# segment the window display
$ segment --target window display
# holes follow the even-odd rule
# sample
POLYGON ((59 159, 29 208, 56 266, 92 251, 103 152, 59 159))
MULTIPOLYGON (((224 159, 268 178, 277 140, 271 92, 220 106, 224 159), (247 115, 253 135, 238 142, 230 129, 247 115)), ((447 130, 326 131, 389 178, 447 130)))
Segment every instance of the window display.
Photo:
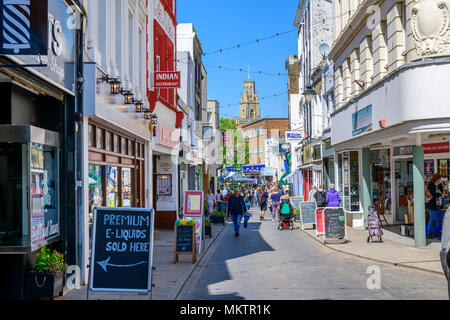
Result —
POLYGON ((131 169, 129 168, 123 168, 121 169, 122 175, 122 207, 132 207, 133 200, 131 182, 131 169))
POLYGON ((172 175, 157 175, 157 195, 160 196, 171 196, 172 194, 172 175))
POLYGON ((390 161, 390 149, 382 149, 378 150, 371 150, 371 187, 371 196, 373 204, 379 214, 390 214, 392 209, 391 202, 391 184, 390 161))
POLYGON ((448 159, 440 159, 442 160, 438 160, 438 164, 439 172, 442 176, 441 181, 442 184, 444 189, 443 198, 443 208, 446 209, 449 207, 450 201, 450 191, 449 193, 450 188, 449 181, 450 175, 449 164, 450 160, 448 159))
POLYGON ((358 151, 352 151, 350 152, 346 152, 342 154, 343 164, 343 177, 343 195, 344 209, 350 212, 360 212, 359 191, 359 182, 358 151))
POLYGON ((118 183, 118 174, 117 167, 112 167, 108 166, 107 168, 106 166, 106 206, 109 207, 118 207, 119 205, 118 183))

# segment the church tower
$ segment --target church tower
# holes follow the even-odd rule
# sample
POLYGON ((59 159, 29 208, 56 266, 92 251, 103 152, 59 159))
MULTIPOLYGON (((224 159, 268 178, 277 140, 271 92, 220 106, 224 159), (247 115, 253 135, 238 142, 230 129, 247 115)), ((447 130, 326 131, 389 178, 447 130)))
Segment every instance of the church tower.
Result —
POLYGON ((244 81, 244 90, 241 96, 240 107, 240 119, 256 120, 260 120, 260 108, 258 95, 256 94, 255 87, 255 81, 249 79, 248 81, 244 81))

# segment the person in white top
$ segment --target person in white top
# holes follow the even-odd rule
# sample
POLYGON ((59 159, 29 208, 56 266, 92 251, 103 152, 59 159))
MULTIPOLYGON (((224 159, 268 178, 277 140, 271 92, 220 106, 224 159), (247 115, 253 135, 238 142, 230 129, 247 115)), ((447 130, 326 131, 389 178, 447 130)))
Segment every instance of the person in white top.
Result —
POLYGON ((208 189, 205 198, 207 204, 209 216, 210 215, 214 213, 215 203, 216 200, 210 189, 208 189))

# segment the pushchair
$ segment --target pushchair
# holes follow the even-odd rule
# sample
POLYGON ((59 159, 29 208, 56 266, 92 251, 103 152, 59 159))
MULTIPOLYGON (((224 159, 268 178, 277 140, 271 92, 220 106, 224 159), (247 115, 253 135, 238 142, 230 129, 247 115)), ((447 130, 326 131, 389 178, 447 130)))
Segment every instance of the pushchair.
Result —
POLYGON ((378 214, 374 207, 369 207, 368 220, 368 227, 369 235, 367 239, 367 243, 369 243, 370 241, 374 242, 373 241, 372 237, 377 236, 379 241, 378 240, 379 243, 383 242, 382 239, 383 232, 381 228, 382 227, 379 215, 378 214))
POLYGON ((285 199, 286 200, 282 200, 280 204, 280 208, 278 214, 278 219, 279 223, 278 228, 280 230, 288 229, 293 230, 294 228, 294 209, 289 200, 285 199))

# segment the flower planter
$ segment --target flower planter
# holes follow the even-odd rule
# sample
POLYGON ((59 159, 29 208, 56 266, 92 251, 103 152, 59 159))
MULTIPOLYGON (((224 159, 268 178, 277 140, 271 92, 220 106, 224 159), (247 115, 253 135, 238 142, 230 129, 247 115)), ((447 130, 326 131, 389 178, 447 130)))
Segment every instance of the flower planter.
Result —
POLYGON ((212 216, 210 217, 211 223, 216 224, 223 224, 224 226, 225 222, 225 217, 223 216, 212 216))
POLYGON ((209 236, 211 239, 212 235, 212 227, 210 226, 205 226, 205 236, 209 236))
POLYGON ((27 294, 29 298, 37 297, 42 298, 49 298, 53 300, 55 296, 60 295, 58 296, 63 296, 63 273, 61 272, 56 275, 52 273, 44 273, 30 272, 27 276, 27 284, 28 292, 27 294))

